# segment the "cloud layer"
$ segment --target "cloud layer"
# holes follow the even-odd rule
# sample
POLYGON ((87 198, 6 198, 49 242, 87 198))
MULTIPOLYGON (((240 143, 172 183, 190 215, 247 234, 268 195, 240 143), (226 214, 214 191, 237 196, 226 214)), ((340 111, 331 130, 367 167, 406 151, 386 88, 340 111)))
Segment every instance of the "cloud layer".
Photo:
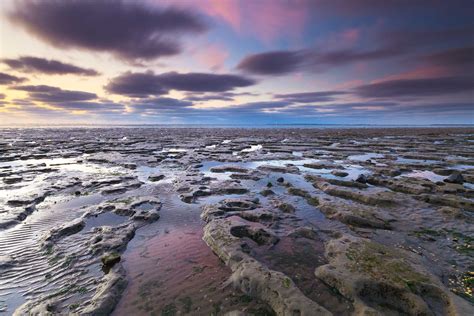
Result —
POLYGON ((86 92, 80 91, 64 90, 60 88, 51 86, 43 85, 28 85, 26 86, 21 86, 13 87, 12 89, 28 92, 29 98, 34 101, 38 101, 48 103, 66 102, 77 101, 84 101, 96 99, 97 95, 93 93, 86 92))
POLYGON ((29 1, 19 2, 9 16, 12 21, 24 28, 31 34, 48 43, 59 48, 76 48, 101 52, 110 52, 121 58, 132 60, 141 59, 146 60, 178 54, 182 48, 176 38, 182 34, 194 34, 204 32, 207 27, 196 15, 181 9, 151 7, 142 2, 99 0, 91 1, 64 1, 45 0, 41 1, 29 1))
POLYGON ((100 74, 92 69, 88 69, 65 63, 55 60, 50 60, 42 58, 34 57, 29 57, 25 56, 15 59, 3 59, 2 62, 7 65, 13 70, 28 73, 33 72, 37 73, 50 74, 71 74, 87 76, 96 76, 100 74))
POLYGON ((0 85, 8 85, 13 84, 20 83, 26 80, 25 78, 22 78, 11 75, 4 73, 0 72, 0 85))
POLYGON ((112 79, 105 88, 108 92, 133 97, 146 97, 152 95, 162 95, 168 93, 169 90, 173 90, 197 92, 222 92, 232 90, 239 87, 246 87, 255 84, 254 80, 238 75, 199 73, 184 73, 170 72, 157 75, 152 72, 142 73, 133 73, 129 72, 112 79))

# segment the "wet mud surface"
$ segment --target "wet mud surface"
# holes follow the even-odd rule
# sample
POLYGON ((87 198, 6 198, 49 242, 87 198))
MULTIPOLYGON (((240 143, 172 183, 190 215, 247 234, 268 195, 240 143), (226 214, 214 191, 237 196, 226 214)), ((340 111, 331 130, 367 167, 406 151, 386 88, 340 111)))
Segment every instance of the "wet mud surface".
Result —
POLYGON ((168 315, 332 315, 380 314, 388 315, 472 315, 474 311, 473 285, 474 191, 474 130, 465 128, 439 129, 195 129, 115 129, 0 129, 0 314, 168 315))

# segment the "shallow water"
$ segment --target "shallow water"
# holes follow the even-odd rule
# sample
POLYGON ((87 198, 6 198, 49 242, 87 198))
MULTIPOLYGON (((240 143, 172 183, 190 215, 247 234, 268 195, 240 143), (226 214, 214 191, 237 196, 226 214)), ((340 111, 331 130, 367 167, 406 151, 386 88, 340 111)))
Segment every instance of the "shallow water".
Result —
POLYGON ((447 178, 447 176, 442 176, 435 173, 431 171, 427 170, 422 171, 420 170, 414 170, 414 171, 401 175, 407 177, 421 178, 429 180, 433 182, 443 181, 443 180, 447 178))

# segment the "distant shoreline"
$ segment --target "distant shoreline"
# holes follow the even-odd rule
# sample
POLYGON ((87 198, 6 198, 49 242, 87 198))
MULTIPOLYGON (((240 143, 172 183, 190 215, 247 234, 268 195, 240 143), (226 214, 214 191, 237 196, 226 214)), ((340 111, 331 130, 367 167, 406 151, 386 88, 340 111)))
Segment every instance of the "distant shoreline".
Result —
POLYGON ((297 128, 338 129, 367 128, 474 128, 474 124, 440 124, 418 125, 405 124, 403 125, 387 125, 365 124, 302 124, 263 124, 259 125, 245 124, 51 124, 45 125, 41 124, 29 125, 24 124, 12 125, 0 125, 0 129, 17 128, 23 129, 34 128, 44 129, 59 128, 231 128, 254 129, 283 128, 297 128))

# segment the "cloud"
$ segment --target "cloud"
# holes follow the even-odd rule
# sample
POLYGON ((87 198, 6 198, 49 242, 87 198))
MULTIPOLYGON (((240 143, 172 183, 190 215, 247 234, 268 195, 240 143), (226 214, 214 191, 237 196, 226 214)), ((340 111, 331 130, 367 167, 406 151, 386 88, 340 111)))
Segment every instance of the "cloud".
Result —
POLYGON ((335 100, 335 97, 346 94, 349 92, 341 91, 321 91, 319 92, 293 93, 294 94, 275 94, 275 98, 279 99, 283 99, 290 102, 301 103, 324 102, 330 102, 335 100))
POLYGON ((377 60, 401 55, 403 52, 402 48, 390 47, 383 47, 370 50, 345 49, 326 52, 318 52, 314 50, 282 51, 277 51, 254 54, 244 57, 237 66, 237 69, 250 73, 262 75, 281 75, 291 73, 297 71, 323 71, 327 69, 356 62, 377 60))
POLYGON ((98 102, 76 102, 65 102, 55 103, 54 106, 63 110, 85 111, 104 114, 107 113, 122 113, 125 109, 124 105, 112 102, 106 102, 102 101, 98 102))
POLYGON ((206 92, 219 92, 228 91, 240 87, 245 87, 250 86, 256 83, 254 80, 238 75, 222 74, 196 73, 190 73, 182 74, 175 72, 163 73, 165 74, 158 75, 159 79, 162 84, 170 89, 185 91, 206 92))
POLYGON ((16 59, 3 59, 2 62, 7 65, 12 69, 23 72, 34 72, 48 74, 72 74, 88 76, 95 76, 100 75, 96 70, 83 68, 71 64, 67 64, 56 60, 50 60, 42 58, 32 57, 21 57, 16 59))
POLYGON ((210 69, 215 71, 221 69, 224 65, 225 62, 229 55, 229 52, 223 47, 219 45, 215 44, 210 44, 205 46, 196 54, 196 58, 205 66, 210 69))
POLYGON ((144 99, 131 103, 131 108, 135 111, 157 111, 157 112, 165 110, 175 110, 180 109, 187 108, 193 105, 193 103, 189 101, 174 99, 175 98, 160 97, 154 98, 144 99))
POLYGON ((259 102, 251 102, 237 105, 233 105, 227 109, 239 109, 240 111, 244 110, 245 111, 251 110, 276 109, 286 107, 291 105, 293 103, 286 101, 263 101, 259 102))
POLYGON ((390 16, 401 13, 406 14, 409 12, 424 13, 436 11, 444 14, 456 12, 465 16, 470 16, 465 11, 474 8, 471 0, 453 0, 449 2, 441 1, 423 1, 401 0, 387 0, 383 1, 375 0, 360 0, 356 1, 336 0, 303 0, 303 3, 307 4, 307 9, 317 14, 321 17, 330 17, 328 18, 341 17, 370 16, 375 15, 383 17, 390 16))
POLYGON ((435 53, 428 55, 423 58, 425 62, 435 65, 440 65, 446 67, 456 68, 462 71, 466 71, 468 69, 474 70, 474 47, 470 46, 471 47, 466 47, 449 49, 444 51, 435 53), (462 67, 460 69, 457 67, 462 67))
POLYGON ((6 85, 20 83, 25 81, 27 79, 18 77, 4 73, 0 72, 0 85, 6 85))
POLYGON ((353 90, 356 94, 362 97, 375 98, 389 98, 412 97, 441 96, 442 95, 474 91, 474 77, 470 76, 461 76, 457 77, 446 77, 432 78, 410 79, 406 79, 390 80, 358 86, 353 90))
POLYGON ((76 48, 100 52, 109 52, 121 58, 131 60, 150 60, 158 57, 178 54, 181 50, 177 37, 181 34, 198 33, 205 31, 207 27, 201 19, 188 11, 171 8, 160 8, 148 6, 143 2, 101 0, 91 1, 62 1, 45 0, 41 1, 26 1, 18 2, 9 16, 12 21, 24 28, 31 34, 52 45, 59 48, 76 48))
POLYGON ((230 92, 226 91, 228 92, 210 93, 204 93, 200 92, 194 93, 188 93, 185 98, 186 100, 193 101, 199 101, 197 102, 214 100, 229 101, 234 101, 235 96, 236 97, 243 96, 256 96, 259 94, 247 92, 238 93, 230 92))
POLYGON ((34 101, 38 101, 48 103, 68 102, 79 101, 85 101, 90 100, 97 99, 97 95, 93 93, 86 92, 80 91, 67 90, 63 90, 59 88, 45 85, 29 85, 27 86, 22 86, 12 87, 11 89, 19 90, 28 92, 29 98, 34 101))
POLYGON ((425 48, 431 49, 441 43, 444 44, 459 45, 459 43, 472 44, 472 35, 474 31, 474 27, 470 24, 461 27, 451 28, 444 28, 440 29, 436 28, 422 29, 398 29, 392 30, 383 28, 377 31, 374 35, 373 41, 383 43, 381 44, 390 47, 404 47, 406 51, 413 52, 425 48))
POLYGON ((309 19, 307 0, 301 0, 292 1, 270 0, 249 1, 231 0, 202 0, 198 1, 190 0, 171 1, 163 1, 168 4, 177 5, 187 8, 196 9, 218 21, 228 24, 236 33, 241 34, 250 35, 268 42, 272 41, 283 36, 288 36, 295 38, 302 34, 303 30, 309 19))
POLYGON ((302 51, 271 51, 273 52, 268 52, 250 55, 245 57, 237 66, 237 68, 246 72, 262 75, 278 75, 290 73, 298 70, 305 61, 306 57, 302 51))
POLYGON ((176 72, 172 72, 156 75, 152 72, 142 73, 132 73, 128 72, 111 80, 105 88, 108 92, 135 97, 146 97, 152 95, 160 95, 165 94, 170 90, 174 90, 196 92, 224 92, 240 87, 246 87, 255 84, 254 80, 242 76, 226 74, 192 73, 181 74, 176 72))
POLYGON ((150 95, 160 95, 165 94, 169 91, 164 87, 163 87, 158 77, 151 72, 141 73, 134 73, 128 72, 112 79, 105 87, 106 90, 111 93, 133 97, 146 97, 150 95))

